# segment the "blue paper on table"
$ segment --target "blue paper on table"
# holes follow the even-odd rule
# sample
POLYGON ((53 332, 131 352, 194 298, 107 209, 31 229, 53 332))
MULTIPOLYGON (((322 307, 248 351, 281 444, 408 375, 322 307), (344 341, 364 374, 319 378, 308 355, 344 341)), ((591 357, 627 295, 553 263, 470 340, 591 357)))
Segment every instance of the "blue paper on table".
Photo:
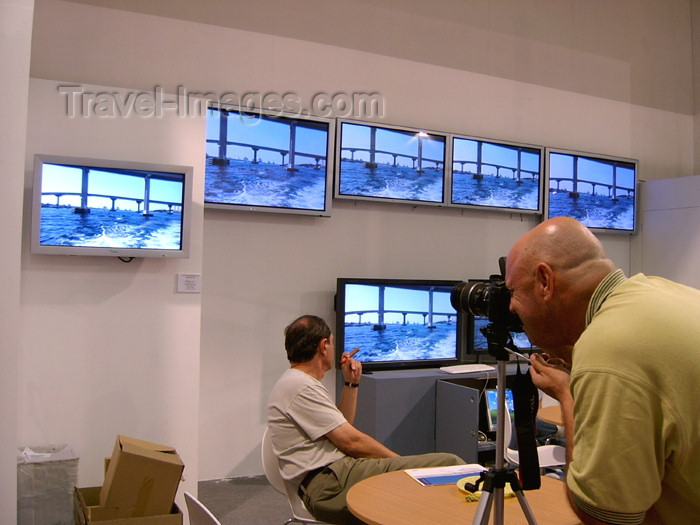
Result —
POLYGON ((453 484, 465 477, 473 476, 477 476, 486 469, 482 466, 478 464, 468 464, 466 465, 460 465, 441 467, 434 467, 404 470, 410 476, 424 486, 431 486, 453 484))

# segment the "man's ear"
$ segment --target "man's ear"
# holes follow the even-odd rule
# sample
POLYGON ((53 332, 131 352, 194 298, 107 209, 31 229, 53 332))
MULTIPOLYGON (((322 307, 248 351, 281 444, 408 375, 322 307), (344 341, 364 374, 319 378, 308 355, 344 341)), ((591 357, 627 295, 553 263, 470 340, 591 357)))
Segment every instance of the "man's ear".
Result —
POLYGON ((325 356, 328 351, 329 338, 324 338, 319 341, 317 348, 317 353, 321 353, 320 354, 325 356))
POLYGON ((546 263, 542 262, 537 265, 535 278, 536 280, 537 292, 544 301, 549 300, 553 297, 555 280, 554 277, 554 273, 551 267, 546 263))

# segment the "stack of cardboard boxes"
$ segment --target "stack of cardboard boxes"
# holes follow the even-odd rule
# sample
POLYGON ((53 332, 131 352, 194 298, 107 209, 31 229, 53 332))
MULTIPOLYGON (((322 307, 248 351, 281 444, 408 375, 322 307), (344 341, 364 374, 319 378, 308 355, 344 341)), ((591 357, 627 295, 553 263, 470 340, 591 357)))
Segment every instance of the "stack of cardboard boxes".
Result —
POLYGON ((174 448, 122 436, 117 436, 114 452, 107 462, 105 480, 102 487, 75 488, 75 525, 181 525, 183 516, 174 501, 182 475, 184 465, 174 448))

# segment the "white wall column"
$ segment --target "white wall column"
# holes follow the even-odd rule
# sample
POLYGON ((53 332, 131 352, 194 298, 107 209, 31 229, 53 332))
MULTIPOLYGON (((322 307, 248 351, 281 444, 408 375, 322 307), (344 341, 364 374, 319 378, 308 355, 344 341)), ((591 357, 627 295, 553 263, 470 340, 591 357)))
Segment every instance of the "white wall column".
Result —
POLYGON ((0 135, 0 173, 6 174, 0 179, 0 237, 2 241, 3 270, 0 274, 0 332, 2 339, 0 345, 0 428, 0 523, 16 523, 16 455, 14 451, 17 443, 17 381, 18 363, 17 358, 20 341, 20 282, 21 242, 25 155, 30 55, 34 0, 0 0, 0 66, 3 78, 3 91, 0 103, 3 125, 0 135))

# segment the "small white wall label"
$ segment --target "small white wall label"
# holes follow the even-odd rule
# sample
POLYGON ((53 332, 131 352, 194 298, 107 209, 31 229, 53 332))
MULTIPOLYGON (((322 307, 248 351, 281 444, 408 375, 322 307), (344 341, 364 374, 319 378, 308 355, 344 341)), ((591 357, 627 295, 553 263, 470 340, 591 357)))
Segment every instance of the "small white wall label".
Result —
POLYGON ((181 293, 201 293, 201 274, 177 274, 177 291, 181 293))

